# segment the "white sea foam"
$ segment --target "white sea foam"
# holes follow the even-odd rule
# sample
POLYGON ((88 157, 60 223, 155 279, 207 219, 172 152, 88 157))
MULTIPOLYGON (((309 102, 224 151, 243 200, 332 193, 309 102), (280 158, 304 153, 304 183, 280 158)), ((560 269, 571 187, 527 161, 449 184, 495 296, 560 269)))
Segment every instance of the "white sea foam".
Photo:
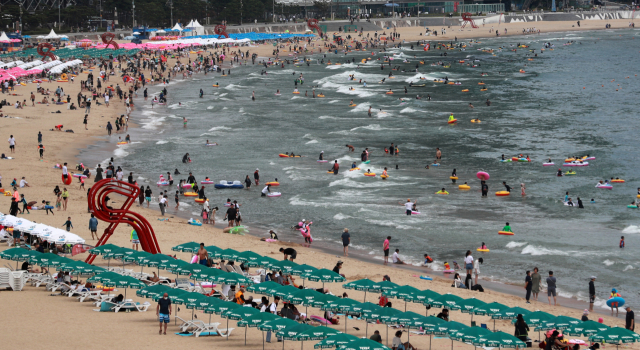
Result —
POLYGON ((169 142, 169 141, 164 140, 160 140, 155 143, 159 145, 161 144, 165 144, 169 142))
POLYGON ((305 143, 307 144, 311 144, 318 143, 318 141, 316 140, 312 140, 305 143))
POLYGON ((407 107, 403 109, 399 112, 402 113, 413 113, 418 111, 410 107, 407 107))
POLYGON ((615 264, 615 262, 607 259, 608 260, 603 261, 603 264, 607 265, 605 266, 610 266, 614 264, 615 264))
POLYGON ((622 230, 622 233, 631 234, 635 234, 640 233, 640 226, 632 225, 629 226, 622 230))
POLYGON ((521 247, 527 244, 527 242, 519 242, 511 241, 513 242, 509 242, 506 246, 506 248, 516 248, 521 247))
POLYGON ((122 158, 127 156, 128 154, 129 156, 129 152, 126 152, 125 149, 121 148, 116 148, 113 153, 114 154, 114 158, 122 158))
POLYGON ((535 256, 545 255, 568 256, 573 256, 584 255, 589 254, 585 252, 573 251, 563 250, 549 249, 544 247, 529 245, 522 250, 521 254, 527 254, 535 256))
POLYGON ((334 215, 333 219, 338 220, 342 220, 347 218, 351 218, 351 216, 345 215, 341 213, 337 213, 339 214, 334 215))
POLYGON ((147 129, 155 129, 159 126, 165 121, 165 117, 150 117, 142 120, 142 128, 147 129))
POLYGON ((338 100, 332 100, 327 103, 331 104, 336 103, 340 101, 338 100))
POLYGON ((231 130, 231 128, 223 126, 216 126, 218 127, 214 127, 208 130, 209 131, 218 131, 227 130, 231 130))
POLYGON ((626 271, 634 269, 635 268, 631 265, 627 265, 623 270, 624 271, 626 271))
POLYGON ((207 110, 210 110, 214 108, 214 106, 209 106, 208 105, 207 110))

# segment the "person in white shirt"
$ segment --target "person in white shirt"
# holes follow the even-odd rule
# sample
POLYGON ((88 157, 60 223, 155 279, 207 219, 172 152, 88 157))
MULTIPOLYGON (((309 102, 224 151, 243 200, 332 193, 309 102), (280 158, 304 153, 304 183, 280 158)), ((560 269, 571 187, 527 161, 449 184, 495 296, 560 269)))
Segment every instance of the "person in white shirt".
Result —
POLYGON ((21 188, 26 187, 30 187, 30 186, 26 180, 25 181, 25 177, 22 177, 22 178, 20 182, 20 186, 21 188))
POLYGON ((408 200, 407 198, 407 202, 403 204, 405 207, 406 211, 406 215, 409 215, 409 217, 412 213, 413 206, 415 203, 416 202, 412 203, 409 198, 408 200))
POLYGON ((210 208, 209 202, 209 201, 210 200, 206 199, 203 205, 203 210, 207 211, 208 213, 210 208))
POLYGON ((104 95, 104 101, 107 108, 109 107, 109 95, 110 94, 106 93, 104 95))
POLYGON ((16 142, 14 137, 12 136, 14 135, 10 135, 10 139, 9 137, 8 142, 10 147, 10 151, 11 153, 15 153, 15 146, 16 142))
POLYGON ((475 280, 474 284, 477 284, 478 278, 478 277, 480 273, 479 265, 483 263, 483 259, 482 257, 474 261, 474 269, 475 280))
MULTIPOLYGON (((274 302, 269 305, 268 308, 268 312, 275 314, 277 313, 277 308, 280 297, 276 296, 275 298, 274 296, 274 302)), ((266 335, 266 342, 270 343, 271 341, 271 331, 269 330, 266 335)))
POLYGON ((119 169, 116 174, 116 179, 120 181, 122 181, 123 177, 123 171, 120 169, 119 169))
POLYGON ((165 208, 167 200, 166 196, 164 196, 160 195, 159 204, 159 205, 161 212, 162 216, 164 216, 165 212, 165 208))
POLYGON ((467 274, 471 274, 474 266, 474 260, 471 254, 471 252, 469 249, 466 253, 465 260, 464 258, 465 264, 465 268, 467 272, 467 274))
POLYGON ((405 264, 399 257, 399 249, 396 249, 392 256, 392 262, 395 264, 405 264))

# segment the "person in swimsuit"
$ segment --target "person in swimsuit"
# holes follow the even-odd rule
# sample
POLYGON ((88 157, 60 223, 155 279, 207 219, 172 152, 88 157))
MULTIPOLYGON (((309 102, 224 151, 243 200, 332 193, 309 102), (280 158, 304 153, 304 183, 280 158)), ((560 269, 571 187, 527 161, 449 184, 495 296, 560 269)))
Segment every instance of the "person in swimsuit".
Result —
POLYGON ((208 265, 208 253, 206 249, 204 249, 204 243, 200 243, 200 247, 197 253, 198 257, 199 264, 206 266, 208 265))

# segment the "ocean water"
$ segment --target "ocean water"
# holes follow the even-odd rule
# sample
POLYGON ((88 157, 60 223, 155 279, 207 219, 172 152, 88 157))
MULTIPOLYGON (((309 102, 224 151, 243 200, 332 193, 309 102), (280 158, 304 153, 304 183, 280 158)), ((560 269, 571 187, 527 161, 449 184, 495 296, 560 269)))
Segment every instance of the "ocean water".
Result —
MULTIPOLYGON (((339 248, 341 229, 348 227, 352 237, 352 253, 382 259, 381 245, 386 236, 392 236, 391 247, 415 265, 426 252, 435 258, 434 270, 441 270, 444 261, 462 263, 466 249, 472 249, 475 258, 484 257, 483 278, 509 283, 523 283, 526 271, 538 266, 543 276, 553 269, 561 295, 587 299, 589 276, 597 275, 598 305, 602 306, 613 286, 630 302, 640 301, 640 260, 638 256, 640 212, 625 207, 635 199, 640 180, 637 133, 639 108, 636 30, 613 30, 570 34, 555 33, 523 37, 483 39, 461 50, 440 51, 404 48, 387 50, 401 70, 393 71, 395 78, 378 83, 390 73, 389 65, 380 70, 379 53, 359 52, 326 55, 334 63, 354 58, 356 63, 329 66, 316 63, 321 56, 311 56, 311 65, 290 63, 283 68, 269 66, 267 75, 261 75, 262 65, 236 67, 230 76, 200 75, 188 81, 177 80, 168 85, 169 101, 165 107, 139 103, 134 116, 142 128, 129 131, 135 143, 116 151, 117 163, 155 185, 159 174, 179 169, 185 179, 189 170, 199 179, 242 180, 259 168, 262 182, 279 179, 281 198, 260 198, 261 186, 245 190, 216 190, 209 184, 205 194, 224 212, 223 203, 229 198, 239 201, 245 223, 255 235, 275 228, 282 239, 303 242, 299 233, 288 228, 304 218, 313 221, 314 246, 339 248), (595 155, 588 167, 573 168, 578 175, 558 178, 554 174, 567 155, 595 155), (390 179, 363 177, 363 171, 346 171, 366 146, 371 152, 371 164, 360 167, 379 173, 387 166, 390 179), (476 172, 482 170, 491 174, 489 198, 481 198, 476 172), (614 184, 613 190, 595 189, 596 181, 614 176, 626 179, 626 184, 614 184), (328 161, 338 160, 342 168, 338 176, 326 173, 331 164, 315 162, 321 150, 328 161), (581 197, 586 209, 569 208, 562 203, 566 190, 574 200, 581 197), (406 216, 400 202, 417 200, 420 215, 406 216), (529 155, 531 163, 500 163, 499 156, 529 155), (469 182, 471 191, 459 191, 448 177, 456 168, 460 183, 469 182), (502 180, 514 188, 510 197, 497 197, 492 193, 503 189, 502 180), (440 167, 424 168, 435 159, 436 146, 444 153, 440 167), (430 80, 447 76, 463 85, 438 85, 430 80), (508 220, 516 235, 503 237, 497 233, 508 220), (383 150, 393 142, 399 146, 400 156, 387 156, 383 150), (300 95, 293 95, 294 81, 302 73, 304 77, 300 95), (474 251, 483 241, 491 250, 488 254, 474 251), (426 87, 410 87, 406 96, 403 89, 411 80, 426 87), (529 45, 538 56, 522 48, 512 51, 518 43, 529 45), (284 152, 305 155, 301 158, 278 158, 284 152), (185 166, 180 159, 188 151, 193 162, 185 166), (450 112, 460 121, 453 126, 446 123, 450 112), (438 61, 451 62, 451 68, 429 65, 438 61), (627 248, 617 248, 621 235, 626 236, 627 248), (557 164, 554 168, 541 166, 549 157, 557 164), (553 50, 540 51, 545 41, 554 44, 553 50), (433 193, 445 187, 451 195, 438 196, 433 193), (204 147, 206 139, 221 144, 215 147, 204 147), (313 88, 326 98, 310 98, 313 88), (526 185, 526 196, 520 196, 520 183, 526 185), (344 144, 354 145, 357 151, 349 153, 344 144), (487 92, 480 92, 480 81, 486 82, 487 92), (471 118, 481 118, 482 124, 469 123, 471 118), (359 65, 361 59, 370 57, 373 61, 359 65), (433 99, 415 100, 417 94, 433 99), (200 87, 205 91, 204 98, 198 98, 200 87), (188 118, 188 126, 183 128, 182 117, 188 118), (370 105, 373 110, 372 118, 366 115, 370 105), (351 99, 358 106, 348 108, 351 99), (357 82, 366 79, 366 88, 357 82), (395 95, 384 95, 391 88, 395 95), (479 64, 474 69, 465 63, 479 64), (494 49, 493 54, 480 49, 494 49)), ((195 217, 199 214, 199 207, 186 197, 180 214, 195 217)))

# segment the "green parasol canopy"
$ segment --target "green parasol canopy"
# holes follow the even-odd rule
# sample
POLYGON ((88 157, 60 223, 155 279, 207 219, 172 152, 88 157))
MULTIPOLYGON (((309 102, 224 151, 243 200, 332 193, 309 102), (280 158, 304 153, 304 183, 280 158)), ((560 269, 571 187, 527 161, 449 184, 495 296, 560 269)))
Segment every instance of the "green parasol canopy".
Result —
POLYGON ((313 327, 309 325, 305 324, 298 324, 293 326, 285 328, 281 330, 276 333, 276 336, 279 337, 283 338, 283 340, 296 340, 295 337, 299 334, 313 327))
POLYGON ((247 291, 252 292, 258 294, 262 294, 270 296, 279 288, 283 286, 279 284, 272 281, 268 281, 261 283, 252 285, 247 288, 247 291))
POLYGON ((213 313, 218 314, 220 314, 227 311, 243 307, 242 305, 235 303, 227 301, 223 301, 221 300, 217 303, 213 303, 204 309, 204 313, 213 314, 213 313))
POLYGON ((486 304, 485 302, 475 298, 470 298, 462 301, 458 304, 460 307, 460 311, 463 313, 471 313, 474 308, 485 305, 486 304))
POLYGON ((475 315, 492 315, 501 311, 508 308, 507 306, 496 302, 491 303, 479 306, 473 309, 472 312, 475 315))
POLYGON ((111 252, 102 254, 103 259, 108 259, 106 260, 113 259, 123 259, 124 256, 132 254, 137 252, 136 250, 129 248, 123 247, 121 248, 112 250, 111 252))
POLYGON ((269 312, 259 312, 243 319, 237 322, 239 327, 246 327, 244 326, 253 327, 257 327, 263 323, 277 319, 282 317, 278 316, 269 312))
POLYGON ((170 259, 156 266, 160 269, 164 269, 170 271, 172 271, 176 269, 181 266, 190 264, 185 261, 177 259, 170 259))
POLYGON ((331 270, 325 269, 319 269, 300 277, 310 280, 308 281, 313 281, 326 283, 333 282, 340 282, 345 281, 345 278, 335 272, 331 270))
MULTIPOLYGON (((530 326, 536 326, 540 325, 549 320, 553 319, 555 316, 549 313, 548 313, 541 311, 535 311, 523 316, 524 321, 530 326)), ((516 320, 512 320, 512 324, 516 322, 516 320)))
POLYGON ((430 290, 426 290, 418 292, 414 295, 414 299, 412 299, 412 301, 421 303, 425 305, 430 305, 430 303, 440 297, 441 297, 441 294, 435 292, 430 290))
POLYGON ((339 298, 337 299, 332 301, 326 304, 321 307, 321 310, 326 311, 333 311, 340 312, 344 311, 348 309, 352 306, 358 304, 360 304, 360 302, 349 298, 339 298))
POLYGON ((343 288, 348 289, 350 289, 362 291, 368 291, 375 283, 374 281, 364 278, 366 279, 362 279, 343 284, 343 288))
POLYGON ((492 315, 492 319, 514 319, 516 318, 518 314, 522 314, 523 316, 528 314, 532 312, 530 310, 519 307, 513 307, 506 309, 502 310, 499 312, 492 315))
POLYGON ((220 257, 220 253, 223 249, 220 248, 216 246, 210 245, 212 246, 205 246, 204 249, 207 250, 208 253, 211 258, 216 258, 220 257))
POLYGON ((360 303, 352 306, 345 310, 347 314, 354 315, 358 315, 362 314, 371 313, 381 308, 380 306, 369 302, 364 302, 366 303, 360 303))
POLYGON ((606 330, 597 333, 589 337, 589 341, 594 342, 619 343, 631 343, 640 341, 640 335, 632 331, 619 327, 613 327, 606 330))
POLYGON ((182 293, 176 296, 172 301, 173 303, 178 304, 183 304, 185 305, 196 301, 200 298, 204 297, 204 295, 199 293, 193 292, 185 292, 187 293, 182 293))
POLYGON ((373 320, 378 321, 384 324, 390 324, 395 322, 391 322, 391 318, 401 313, 401 311, 397 309, 388 307, 383 307, 370 313, 366 313, 362 314, 361 318, 368 320, 373 320))
POLYGON ((323 340, 331 336, 337 335, 343 333, 337 330, 324 326, 317 326, 299 333, 295 336, 296 340, 303 341, 323 340))
POLYGON ((106 272, 93 276, 86 280, 89 282, 99 282, 106 286, 113 287, 122 288, 142 289, 147 285, 132 277, 120 275, 116 273, 110 272, 106 272))
POLYGON ((405 286, 400 286, 389 290, 383 291, 383 295, 407 301, 412 301, 416 294, 422 291, 412 286, 404 285, 405 286))
POLYGON ((140 263, 142 265, 149 267, 159 267, 159 265, 166 263, 171 260, 175 260, 174 258, 163 254, 155 254, 143 259, 140 263))
POLYGON ((588 336, 599 333, 599 332, 604 331, 610 328, 609 326, 600 323, 592 320, 588 320, 576 325, 570 327, 563 330, 563 333, 573 336, 588 336))
POLYGON ((491 331, 485 328, 479 327, 467 327, 459 330, 457 332, 449 333, 449 337, 453 340, 460 341, 467 343, 471 343, 477 340, 483 336, 486 336, 492 333, 491 331))
POLYGON ((312 304, 313 299, 323 297, 324 294, 319 292, 314 289, 298 289, 292 293, 285 296, 284 300, 289 302, 293 304, 300 304, 304 306, 308 306, 312 304))
POLYGON ((136 290, 136 295, 140 297, 151 298, 157 295, 163 295, 165 291, 166 292, 172 289, 172 288, 165 285, 163 285, 157 284, 159 285, 148 286, 137 291, 136 290))
POLYGON ((286 273, 291 273, 292 269, 297 266, 299 265, 289 260, 282 260, 276 262, 269 265, 269 269, 274 270, 282 271, 286 273))
POLYGON ((91 254, 98 255, 110 253, 112 251, 118 249, 122 248, 121 247, 113 244, 106 244, 104 245, 98 246, 87 251, 91 254))
POLYGON ((348 343, 341 347, 340 350, 391 350, 390 348, 370 339, 359 339, 348 343))
POLYGON ((413 328, 422 326, 424 322, 424 319, 427 319, 427 317, 417 313, 410 311, 406 311, 397 314, 389 318, 390 323, 406 325, 404 326, 409 327, 413 327, 413 328))
POLYGON ((461 323, 453 321, 444 322, 434 327, 429 329, 428 333, 441 336, 447 336, 451 334, 455 333, 469 327, 461 323))
POLYGON ((162 298, 164 293, 168 293, 168 297, 173 303, 175 299, 176 298, 182 294, 187 293, 189 293, 187 291, 180 289, 171 289, 165 291, 161 294, 154 295, 152 296, 152 300, 157 301, 161 298, 162 298))
POLYGON ((373 292, 383 292, 387 290, 393 289, 398 287, 399 286, 395 283, 388 281, 380 281, 382 282, 377 282, 372 285, 368 290, 368 291, 373 292))
POLYGON ((459 310, 462 308, 460 304, 464 301, 464 299, 456 295, 448 293, 436 299, 429 304, 433 307, 440 308, 447 308, 451 310, 459 310))
POLYGON ((471 342, 475 346, 489 347, 498 348, 526 348, 526 344, 519 339, 509 334, 505 333, 501 331, 498 331, 479 338, 471 342))
POLYGON ((240 253, 240 252, 237 251, 229 248, 230 249, 225 249, 220 252, 220 258, 227 260, 236 260, 236 259, 240 253))
POLYGON ((181 244, 180 244, 171 248, 172 251, 183 252, 196 252, 200 249, 200 244, 192 241, 193 242, 189 242, 181 244))
POLYGON ((296 266, 291 269, 290 273, 295 276, 303 276, 311 273, 318 270, 318 269, 312 266, 304 264, 299 264, 301 265, 296 266))
POLYGON ((59 259, 62 257, 52 253, 42 253, 44 254, 36 255, 32 256, 28 261, 32 264, 36 264, 45 267, 55 266, 59 266, 63 264, 63 260, 59 259))
POLYGON ((253 284, 253 280, 237 273, 225 273, 214 277, 214 282, 231 285, 248 284, 246 285, 253 284))
POLYGON ((330 348, 334 347, 339 348, 343 345, 345 345, 351 342, 359 339, 358 337, 347 334, 342 333, 328 337, 314 345, 314 349, 326 348, 330 348))
POLYGON ((245 266, 252 267, 256 267, 260 266, 260 265, 259 261, 262 256, 261 255, 251 251, 245 251, 238 254, 236 260, 240 262, 243 262, 245 266))
POLYGON ((154 255, 144 251, 139 251, 134 253, 130 254, 124 256, 123 259, 125 262, 133 262, 139 265, 143 262, 142 261, 154 255))
POLYGON ((552 329, 563 330, 572 326, 580 324, 582 321, 575 318, 561 315, 544 322, 539 326, 535 328, 536 331, 543 330, 550 330, 552 329))
POLYGON ((288 295, 296 292, 300 290, 290 285, 286 285, 280 287, 273 291, 272 297, 273 296, 277 296, 284 300, 284 298, 288 295))
POLYGON ((219 269, 207 267, 205 267, 199 272, 195 272, 192 274, 192 278, 197 281, 211 281, 215 280, 216 277, 221 275, 225 273, 225 272, 219 269))
POLYGON ((260 310, 254 308, 246 307, 239 307, 239 308, 228 310, 220 314, 222 318, 227 318, 231 320, 240 320, 251 316, 260 313, 260 310))
POLYGON ((11 248, 0 252, 0 258, 7 260, 16 261, 26 261, 33 257, 41 254, 40 252, 32 250, 28 250, 23 248, 11 248))
POLYGON ((258 329, 262 331, 275 331, 287 328, 293 326, 298 325, 298 322, 295 321, 287 318, 276 318, 278 319, 271 320, 257 326, 258 329))
POLYGON ((273 264, 278 263, 279 261, 279 260, 266 256, 262 256, 258 261, 261 267, 268 268, 273 264))

